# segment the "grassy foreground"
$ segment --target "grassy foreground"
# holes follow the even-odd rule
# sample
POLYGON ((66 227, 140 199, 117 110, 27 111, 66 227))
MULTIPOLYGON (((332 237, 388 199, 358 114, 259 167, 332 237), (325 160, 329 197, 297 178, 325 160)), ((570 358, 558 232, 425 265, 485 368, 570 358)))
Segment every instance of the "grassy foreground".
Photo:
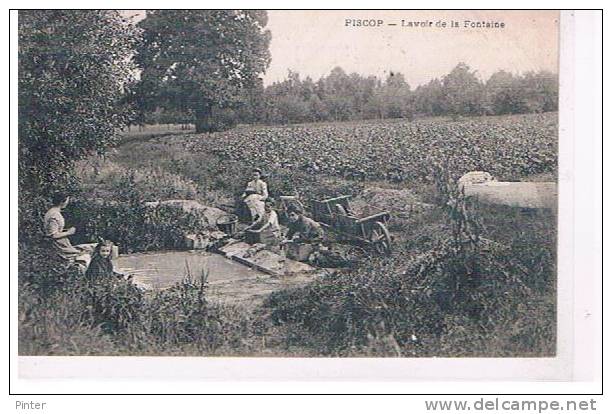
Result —
MULTIPOLYGON (((392 257, 365 259, 354 269, 335 272, 303 288, 277 292, 255 311, 207 302, 205 275, 194 275, 169 291, 141 293, 125 282, 86 283, 68 272, 50 267, 44 253, 31 249, 20 255, 20 355, 188 355, 381 356, 547 356, 555 355, 556 319, 556 213, 474 205, 445 184, 453 180, 441 165, 416 179, 410 172, 420 168, 414 153, 451 155, 457 140, 435 149, 409 146, 404 158, 410 161, 399 179, 355 174, 338 174, 320 167, 301 146, 309 142, 297 140, 289 149, 288 158, 306 157, 303 165, 265 165, 272 195, 298 192, 306 199, 349 193, 358 196, 369 186, 409 190, 416 200, 433 205, 406 217, 396 217, 391 226, 396 245, 392 257)), ((79 229, 86 229, 79 242, 114 231, 112 238, 126 250, 141 251, 170 247, 180 232, 199 226, 198 217, 186 217, 170 211, 147 212, 138 208, 143 201, 177 198, 195 199, 221 208, 231 203, 248 176, 249 149, 265 159, 267 140, 290 140, 296 130, 289 128, 238 129, 221 135, 175 135, 129 140, 104 160, 92 159, 78 166, 83 190, 73 210, 65 212, 79 229), (230 156, 218 149, 229 146, 235 136, 240 149, 230 156)), ((524 149, 529 131, 540 130, 538 149, 550 157, 550 117, 527 116, 500 121, 495 140, 501 140, 507 127, 515 131, 523 125, 527 132, 508 153, 524 149)), ((498 159, 499 170, 517 179, 525 179, 532 174, 555 176, 556 164, 538 155, 526 157, 514 168, 508 160, 498 159)), ((451 130, 459 134, 479 128, 477 118, 462 123, 437 125, 428 120, 428 131, 451 130)), ((480 164, 494 165, 496 152, 460 150, 466 168, 472 168, 484 154, 489 157, 480 164)), ((326 125, 323 133, 349 137, 355 125, 326 125)), ((354 155, 354 143, 348 138, 343 147, 335 141, 334 151, 346 151, 346 158, 354 155)), ((392 124, 385 128, 413 133, 418 126, 392 124)), ((303 126, 312 138, 320 135, 320 126, 303 126)), ((380 160, 376 159, 371 171, 375 171, 380 160)), ((369 131, 369 123, 357 130, 369 131)), ((461 160, 453 160, 450 165, 459 165, 461 160)), ((466 172, 453 168, 455 175, 466 172)))

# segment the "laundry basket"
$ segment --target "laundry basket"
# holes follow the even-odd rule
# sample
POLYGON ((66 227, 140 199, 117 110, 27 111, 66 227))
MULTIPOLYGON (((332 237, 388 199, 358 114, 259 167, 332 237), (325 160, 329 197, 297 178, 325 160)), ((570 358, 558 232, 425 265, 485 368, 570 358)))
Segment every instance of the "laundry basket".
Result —
POLYGON ((225 233, 231 237, 236 231, 237 221, 238 223, 238 217, 235 215, 228 215, 230 214, 219 217, 217 220, 217 226, 219 230, 225 233))

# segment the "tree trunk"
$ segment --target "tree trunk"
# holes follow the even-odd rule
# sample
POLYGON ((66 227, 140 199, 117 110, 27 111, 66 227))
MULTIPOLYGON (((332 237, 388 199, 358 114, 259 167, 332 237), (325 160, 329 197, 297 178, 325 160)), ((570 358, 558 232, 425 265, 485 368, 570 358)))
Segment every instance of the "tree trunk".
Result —
POLYGON ((202 133, 206 132, 207 126, 206 117, 202 118, 198 116, 195 120, 195 125, 196 133, 202 133))
POLYGON ((210 108, 206 107, 195 112, 195 124, 196 132, 199 133, 210 132, 211 128, 210 120, 211 112, 210 108))

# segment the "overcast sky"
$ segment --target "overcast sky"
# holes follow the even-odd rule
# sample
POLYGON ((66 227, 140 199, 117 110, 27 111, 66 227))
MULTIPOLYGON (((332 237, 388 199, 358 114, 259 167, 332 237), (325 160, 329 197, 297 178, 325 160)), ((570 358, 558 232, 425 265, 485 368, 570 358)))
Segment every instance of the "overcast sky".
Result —
MULTIPOLYGON (((263 79, 267 85, 285 78, 289 70, 299 72, 302 77, 309 76, 316 80, 320 77, 327 74, 336 66, 340 66, 347 72, 384 77, 390 71, 403 73, 409 84, 414 87, 446 74, 459 62, 465 62, 475 70, 482 79, 486 79, 494 72, 501 69, 515 73, 544 69, 558 73, 558 12, 547 11, 297 11, 269 11, 268 29, 273 33, 270 48, 272 61, 263 79), (462 27, 464 20, 504 22, 505 29, 469 28, 436 28, 435 23, 440 20, 448 23, 452 20, 459 22, 462 27), (345 26, 346 19, 375 19, 385 22, 379 27, 363 27, 345 26), (405 21, 431 21, 434 26, 429 28, 401 27, 401 19, 405 21)), ((134 15, 139 12, 126 12, 134 15)))

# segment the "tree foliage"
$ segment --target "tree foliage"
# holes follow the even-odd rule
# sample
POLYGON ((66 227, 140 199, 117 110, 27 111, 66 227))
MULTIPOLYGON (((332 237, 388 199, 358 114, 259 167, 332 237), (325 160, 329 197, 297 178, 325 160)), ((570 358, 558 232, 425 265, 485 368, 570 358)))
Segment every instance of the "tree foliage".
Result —
POLYGON ((444 94, 442 101, 442 107, 445 113, 453 116, 466 115, 479 115, 483 113, 482 99, 484 95, 484 87, 469 66, 463 63, 459 63, 451 72, 442 79, 442 87, 444 94))
POLYGON ((125 84, 133 77, 134 67, 130 60, 139 32, 115 11, 93 10, 31 10, 19 12, 19 159, 20 217, 24 218, 32 213, 29 201, 66 186, 70 181, 74 161, 96 152, 101 153, 115 142, 117 130, 127 124, 131 115, 123 100, 125 84))
POLYGON ((20 162, 27 170, 23 177, 40 181, 32 184, 44 185, 55 181, 56 175, 67 171, 67 164, 95 151, 100 152, 114 142, 115 131, 128 121, 129 112, 121 103, 124 84, 131 78, 133 67, 129 61, 136 35, 135 30, 114 11, 60 11, 39 10, 19 12, 19 126, 20 162))
POLYGON ((486 84, 486 104, 489 113, 498 114, 525 113, 537 113, 555 111, 558 107, 558 83, 556 75, 548 71, 528 72, 521 77, 504 71, 498 71, 491 76, 486 84))
POLYGON ((151 110, 157 107, 173 108, 182 112, 190 112, 194 115, 198 131, 223 129, 230 125, 217 125, 213 123, 215 112, 232 109, 241 104, 248 90, 257 86, 259 77, 267 68, 270 61, 269 45, 271 34, 263 28, 268 24, 266 11, 246 10, 149 10, 146 18, 138 24, 144 30, 143 41, 138 48, 137 61, 142 69, 141 81, 137 88, 136 96, 141 108, 151 110))

